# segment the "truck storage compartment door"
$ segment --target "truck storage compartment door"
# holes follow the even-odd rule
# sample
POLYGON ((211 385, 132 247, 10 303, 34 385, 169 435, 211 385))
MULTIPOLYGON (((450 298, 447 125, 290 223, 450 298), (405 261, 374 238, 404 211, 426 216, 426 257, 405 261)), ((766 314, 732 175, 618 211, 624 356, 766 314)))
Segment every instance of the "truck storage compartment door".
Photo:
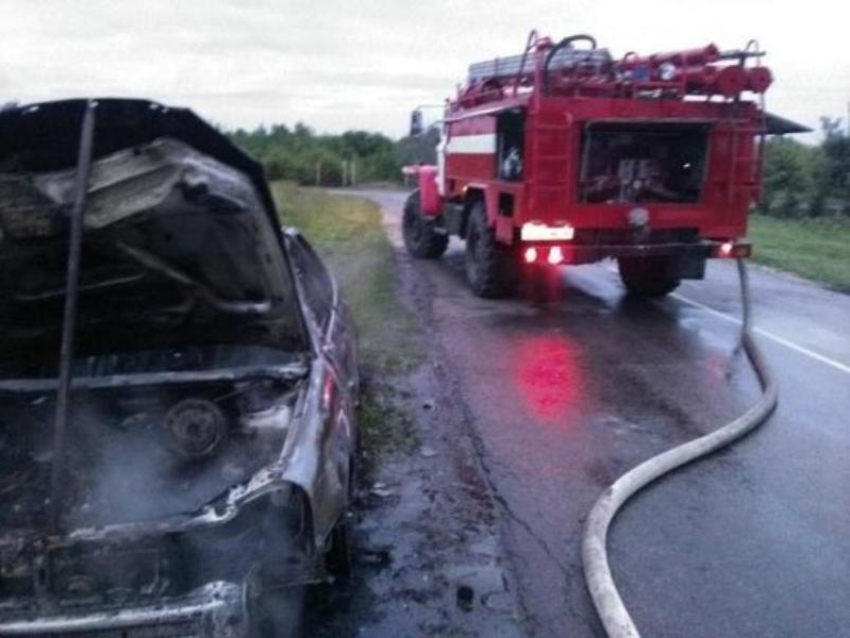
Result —
POLYGON ((707 151, 710 124, 706 122, 654 122, 591 122, 585 127, 582 143, 582 161, 579 179, 579 198, 582 203, 697 203, 701 200, 707 167, 707 151))

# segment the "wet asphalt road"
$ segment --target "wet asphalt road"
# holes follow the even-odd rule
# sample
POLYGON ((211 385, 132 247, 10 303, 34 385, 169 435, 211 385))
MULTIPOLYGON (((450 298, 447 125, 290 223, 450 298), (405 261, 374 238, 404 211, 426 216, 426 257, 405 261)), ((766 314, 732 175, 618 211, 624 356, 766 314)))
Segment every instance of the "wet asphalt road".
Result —
MULTIPOLYGON (((548 283, 555 299, 490 301, 474 298, 464 283, 462 244, 453 238, 448 255, 436 262, 416 262, 430 318, 474 421, 474 429, 494 493, 504 509, 502 541, 515 573, 529 634, 593 637, 602 633, 583 585, 579 541, 585 515, 604 487, 641 460, 708 431, 739 415, 757 397, 758 386, 738 343, 739 294, 736 271, 730 263, 710 263, 707 281, 687 283, 664 301, 634 302, 625 298, 616 273, 606 264, 560 269, 548 283)), ((637 497, 615 521, 609 543, 614 576, 644 636, 850 636, 850 297, 759 269, 751 269, 758 337, 780 383, 780 407, 765 427, 730 450, 678 472, 637 497)), ((396 243, 403 193, 374 191, 366 194, 384 207, 385 220, 396 243)))

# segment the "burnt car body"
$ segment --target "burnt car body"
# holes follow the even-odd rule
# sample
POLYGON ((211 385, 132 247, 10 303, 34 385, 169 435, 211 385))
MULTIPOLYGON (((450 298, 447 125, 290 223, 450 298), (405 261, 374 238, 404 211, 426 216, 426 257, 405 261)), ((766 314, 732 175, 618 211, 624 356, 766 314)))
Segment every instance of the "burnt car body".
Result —
POLYGON ((357 435, 354 414, 358 386, 355 331, 333 278, 298 231, 281 229, 261 167, 191 112, 142 100, 97 100, 81 254, 69 415, 64 448, 56 449, 53 430, 66 283, 69 230, 82 118, 92 101, 74 100, 16 108, 0 113, 0 635, 237 636, 250 632, 266 589, 327 579, 332 568, 345 569, 345 521, 357 435), (51 477, 60 460, 60 490, 51 501, 51 477))

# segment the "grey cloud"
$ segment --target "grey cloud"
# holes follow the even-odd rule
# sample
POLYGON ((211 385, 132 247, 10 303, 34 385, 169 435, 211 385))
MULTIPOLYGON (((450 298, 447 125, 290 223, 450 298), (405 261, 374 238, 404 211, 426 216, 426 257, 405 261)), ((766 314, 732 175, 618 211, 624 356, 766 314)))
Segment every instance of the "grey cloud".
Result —
POLYGON ((402 134, 410 107, 422 102, 439 102, 450 95, 471 61, 519 52, 531 26, 557 37, 578 31, 594 32, 602 43, 620 53, 632 48, 645 51, 702 45, 714 40, 726 48, 739 45, 756 35, 768 49, 777 79, 768 101, 783 108, 783 114, 816 126, 818 114, 843 115, 850 81, 850 61, 844 51, 843 23, 818 19, 835 11, 832 0, 813 0, 802 14, 790 0, 777 0, 769 5, 771 19, 765 21, 766 1, 742 4, 727 0, 718 3, 615 0, 610 2, 534 0, 522 3, 495 0, 408 2, 392 0, 147 0, 143 3, 115 0, 2 0, 3 18, 0 22, 0 99, 49 99, 84 94, 148 95, 166 102, 187 103, 206 116, 229 125, 250 126, 261 122, 305 120, 319 130, 372 128, 393 134, 402 134), (814 69, 798 62, 799 49, 817 51, 819 60, 831 61, 814 69))

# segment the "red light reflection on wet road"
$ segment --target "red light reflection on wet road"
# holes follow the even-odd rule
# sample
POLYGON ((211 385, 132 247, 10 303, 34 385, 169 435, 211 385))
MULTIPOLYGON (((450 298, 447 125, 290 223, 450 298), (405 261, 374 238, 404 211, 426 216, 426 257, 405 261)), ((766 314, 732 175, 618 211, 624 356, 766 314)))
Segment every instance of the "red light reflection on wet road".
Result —
POLYGON ((582 392, 581 373, 577 363, 575 348, 568 339, 560 335, 531 336, 521 340, 516 351, 518 384, 520 396, 534 415, 540 419, 549 421, 561 419, 574 411, 582 392))

